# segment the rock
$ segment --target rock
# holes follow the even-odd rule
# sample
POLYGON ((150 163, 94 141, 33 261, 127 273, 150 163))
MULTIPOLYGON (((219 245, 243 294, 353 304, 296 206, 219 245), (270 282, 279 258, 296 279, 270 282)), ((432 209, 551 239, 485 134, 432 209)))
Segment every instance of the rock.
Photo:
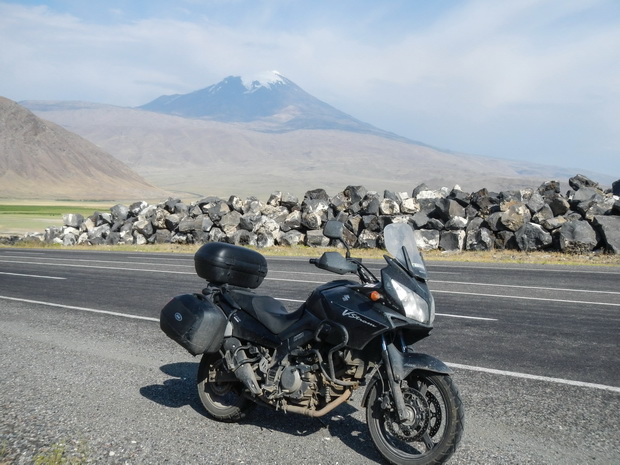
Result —
POLYGON ((190 233, 195 230, 196 230, 196 223, 195 218, 190 217, 192 216, 187 216, 180 221, 178 227, 178 232, 181 233, 185 234, 190 233))
POLYGON ((304 234, 297 230, 292 230, 285 233, 280 236, 279 243, 286 246, 295 246, 300 244, 304 242, 305 238, 304 234))
POLYGON ((262 203, 255 197, 248 197, 243 204, 242 213, 244 214, 251 213, 256 215, 260 214, 263 207, 262 203))
POLYGON ((466 207, 469 205, 470 201, 470 195, 462 191, 459 186, 455 186, 452 190, 448 196, 448 198, 454 200, 460 204, 461 206, 466 207))
POLYGON ((243 207, 244 203, 240 197, 236 196, 231 196, 228 201, 228 204, 231 210, 234 210, 240 213, 243 213, 243 207))
POLYGON ((217 227, 213 227, 209 232, 209 242, 225 242, 227 237, 227 234, 221 229, 217 227))
POLYGON ((544 249, 548 247, 552 244, 552 236, 540 225, 533 223, 527 223, 515 232, 515 237, 519 250, 524 251, 531 251, 544 249))
POLYGON ((600 232, 604 245, 605 251, 614 254, 620 254, 620 216, 601 216, 594 216, 594 227, 600 232))
POLYGON ((359 203, 363 200, 367 193, 367 189, 363 186, 347 186, 343 192, 350 200, 351 204, 359 203))
POLYGON ((493 250, 495 241, 492 233, 489 229, 484 227, 478 228, 472 228, 466 232, 465 246, 466 250, 475 251, 484 251, 493 250))
POLYGON ((150 237, 154 232, 152 224, 149 220, 144 219, 140 219, 133 223, 133 229, 138 233, 144 237, 150 237))
POLYGON ((620 197, 620 179, 618 180, 613 182, 612 185, 612 194, 616 196, 620 197))
POLYGON ((176 230, 179 225, 181 218, 178 214, 174 213, 176 214, 171 214, 166 217, 165 222, 166 229, 170 230, 171 231, 176 230))
POLYGON ((446 230, 455 230, 464 229, 467 227, 468 221, 466 218, 457 216, 449 220, 444 226, 446 230))
MULTIPOLYGON (((362 220, 364 229, 377 233, 381 233, 383 229, 383 224, 379 217, 374 215, 363 215, 362 220)), ((360 235, 361 231, 360 232, 355 235, 360 235)))
POLYGON ((511 205, 508 209, 500 214, 499 220, 504 229, 514 232, 521 228, 525 224, 531 220, 531 214, 527 206, 522 203, 516 203, 511 205))
POLYGON ((145 208, 146 208, 148 204, 143 201, 139 201, 141 202, 136 202, 132 204, 128 207, 129 213, 129 215, 134 216, 138 216, 141 211, 145 208))
POLYGON ((430 215, 439 219, 443 222, 447 222, 454 217, 465 217, 466 215, 464 207, 456 201, 446 198, 441 198, 436 200, 435 205, 435 210, 430 215))
POLYGON ((233 244, 240 246, 257 246, 257 236, 253 233, 244 229, 240 229, 235 232, 232 236, 230 242, 233 244))
POLYGON ((115 221, 124 221, 128 218, 129 214, 129 209, 126 205, 118 204, 110 208, 110 212, 112 215, 115 221))
POLYGON ((154 243, 161 244, 165 243, 169 243, 171 242, 172 234, 169 230, 165 229, 160 229, 156 231, 155 232, 154 239, 154 243))
POLYGON ((585 176, 580 174, 578 174, 568 180, 569 184, 575 191, 579 190, 583 187, 599 188, 599 184, 597 182, 593 181, 585 176))
POLYGON ((297 197, 288 192, 286 192, 282 194, 280 201, 280 205, 288 209, 288 210, 292 210, 294 208, 299 208, 299 201, 297 197))
POLYGON ((369 249, 378 247, 378 239, 380 235, 379 233, 365 229, 359 234, 358 239, 358 247, 363 248, 369 249))
POLYGON ((285 220, 281 226, 281 230, 285 232, 292 230, 297 229, 301 227, 301 223, 302 215, 301 211, 297 210, 290 213, 285 220))
POLYGON ((227 213, 221 218, 219 222, 219 226, 224 233, 229 237, 233 235, 240 223, 241 218, 242 214, 234 210, 227 213))
POLYGON ((497 195, 489 192, 485 187, 477 192, 471 195, 471 204, 480 212, 481 216, 485 217, 494 212, 499 210, 499 199, 497 195))
POLYGON ((420 204, 413 198, 410 197, 403 199, 401 203, 401 212, 403 213, 410 214, 414 214, 420 211, 420 204))
POLYGON ((456 251, 461 252, 464 248, 465 244, 466 232, 463 230, 453 231, 446 231, 442 232, 440 237, 439 248, 445 251, 451 252, 456 251))
POLYGON ((538 189, 538 193, 545 199, 561 192, 560 187, 560 182, 554 180, 552 181, 547 181, 540 185, 538 189))
POLYGON ((369 191, 361 203, 361 207, 360 212, 366 215, 377 215, 381 214, 380 211, 381 199, 378 193, 369 191))
POLYGON ((84 219, 83 215, 79 214, 64 214, 63 217, 63 224, 66 226, 76 228, 80 228, 80 227, 84 221, 84 219))
POLYGON ((395 215, 400 214, 400 208, 397 202, 393 199, 384 198, 380 203, 379 207, 379 211, 381 215, 395 215))
POLYGON ((566 253, 579 254, 590 252, 597 246, 598 242, 597 236, 595 231, 587 221, 579 220, 564 223, 559 229, 558 234, 559 246, 561 251, 566 253))
POLYGON ((436 230, 420 229, 414 230, 414 234, 418 247, 422 250, 435 250, 439 248, 440 232, 436 230))
POLYGON ((545 204, 542 209, 539 210, 532 218, 535 223, 542 224, 545 220, 549 220, 553 218, 554 216, 553 212, 549 206, 549 205, 545 204))
POLYGON ((414 229, 421 229, 425 228, 429 221, 429 220, 428 216, 422 211, 420 211, 415 214, 414 214, 412 218, 412 222, 414 226, 414 229))
POLYGON ((501 231, 496 234, 495 248, 502 250, 508 249, 513 250, 517 250, 518 248, 516 241, 515 234, 511 231, 504 230, 506 231, 501 231))
POLYGON ((569 211, 570 207, 569 202, 565 198, 560 195, 556 194, 557 195, 551 195, 547 198, 547 202, 552 211, 554 216, 561 216, 565 214, 569 211))
POLYGON ((565 217, 555 217, 553 218, 544 220, 540 223, 546 230, 551 231, 558 229, 568 221, 565 217))
POLYGON ((322 220, 320 213, 309 212, 311 213, 303 213, 301 217, 301 224, 305 227, 310 230, 317 230, 321 228, 322 220))
POLYGON ((529 199, 526 204, 529 209, 533 215, 539 212, 546 204, 545 200, 540 193, 534 192, 529 199))
POLYGON ((282 196, 282 192, 280 191, 276 191, 271 194, 267 202, 267 205, 274 206, 279 206, 281 201, 282 196))
POLYGON ((322 230, 309 230, 306 234, 306 245, 312 247, 327 247, 329 244, 329 239, 324 236, 322 230))

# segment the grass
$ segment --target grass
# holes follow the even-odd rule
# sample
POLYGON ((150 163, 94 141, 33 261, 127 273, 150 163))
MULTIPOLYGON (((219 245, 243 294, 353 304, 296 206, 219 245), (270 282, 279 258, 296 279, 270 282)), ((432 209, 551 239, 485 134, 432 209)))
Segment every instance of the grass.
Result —
POLYGON ((63 214, 70 213, 77 213, 81 214, 85 217, 90 216, 96 211, 109 211, 110 205, 106 204, 87 204, 76 202, 58 202, 51 204, 38 205, 34 204, 20 203, 14 203, 0 204, 0 234, 8 235, 13 234, 24 234, 30 232, 43 232, 47 227, 54 226, 62 226, 63 220, 63 214))
POLYGON ((53 444, 49 447, 43 448, 34 458, 34 465, 80 465, 88 463, 88 447, 84 441, 79 441, 73 450, 69 450, 67 444, 64 442, 60 442, 53 444))

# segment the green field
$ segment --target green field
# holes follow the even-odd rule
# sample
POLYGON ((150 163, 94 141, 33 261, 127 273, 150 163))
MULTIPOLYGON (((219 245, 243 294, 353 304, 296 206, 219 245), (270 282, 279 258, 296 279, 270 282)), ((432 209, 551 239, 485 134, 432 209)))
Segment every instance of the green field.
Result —
POLYGON ((0 234, 4 235, 17 234, 24 234, 30 232, 43 232, 47 227, 54 226, 62 226, 62 222, 63 214, 70 213, 77 213, 81 214, 85 217, 92 215, 95 211, 109 211, 110 205, 106 204, 86 204, 72 203, 48 205, 41 205, 19 204, 0 204, 0 234))

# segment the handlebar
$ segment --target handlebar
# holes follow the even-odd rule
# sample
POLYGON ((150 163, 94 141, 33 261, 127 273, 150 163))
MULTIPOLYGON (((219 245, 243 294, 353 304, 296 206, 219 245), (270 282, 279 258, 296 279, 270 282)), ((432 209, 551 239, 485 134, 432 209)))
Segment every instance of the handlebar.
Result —
POLYGON ((317 265, 318 263, 318 259, 314 258, 311 258, 309 261, 310 264, 317 265))

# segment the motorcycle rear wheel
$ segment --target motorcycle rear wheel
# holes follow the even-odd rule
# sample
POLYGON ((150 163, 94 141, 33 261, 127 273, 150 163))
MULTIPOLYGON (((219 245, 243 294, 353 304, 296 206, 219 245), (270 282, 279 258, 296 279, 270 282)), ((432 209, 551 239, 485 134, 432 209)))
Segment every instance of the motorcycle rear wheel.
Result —
POLYGON ((446 463, 454 452, 461 438, 464 424, 464 411, 458 390, 449 376, 433 375, 414 372, 407 377, 407 387, 402 388, 406 406, 411 415, 408 421, 400 422, 389 395, 383 391, 383 383, 379 382, 375 383, 369 395, 366 417, 371 437, 378 450, 392 465, 437 465, 446 463))
POLYGON ((242 395, 243 386, 241 382, 227 382, 223 383, 209 382, 209 374, 225 369, 220 354, 216 353, 214 354, 204 354, 201 360, 198 371, 197 380, 198 393, 202 404, 212 418, 219 421, 226 422, 234 422, 240 420, 255 404, 242 395))

